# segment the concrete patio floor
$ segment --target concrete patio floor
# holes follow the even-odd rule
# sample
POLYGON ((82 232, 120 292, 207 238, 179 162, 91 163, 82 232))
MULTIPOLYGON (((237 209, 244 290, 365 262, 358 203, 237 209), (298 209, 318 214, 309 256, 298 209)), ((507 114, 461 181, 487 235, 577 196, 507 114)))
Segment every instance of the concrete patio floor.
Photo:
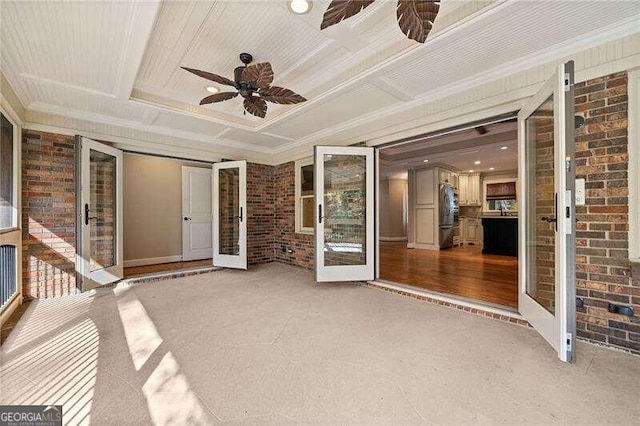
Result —
POLYGON ((577 364, 562 364, 548 345, 532 330, 352 284, 315 284, 310 271, 278 264, 270 264, 245 271, 224 270, 208 274, 94 292, 32 303, 1 349, 0 404, 64 404, 65 423, 120 424, 203 424, 225 422, 235 424, 285 424, 290 423, 355 424, 572 423, 601 424, 606 423, 633 424, 640 419, 640 358, 579 342, 577 364))

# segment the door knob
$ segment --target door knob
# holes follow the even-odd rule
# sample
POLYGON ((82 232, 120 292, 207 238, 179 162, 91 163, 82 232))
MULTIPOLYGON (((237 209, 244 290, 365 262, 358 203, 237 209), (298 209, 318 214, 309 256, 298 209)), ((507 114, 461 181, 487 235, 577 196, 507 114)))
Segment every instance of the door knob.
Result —
POLYGON ((190 217, 184 217, 183 220, 185 221, 192 220, 190 217))

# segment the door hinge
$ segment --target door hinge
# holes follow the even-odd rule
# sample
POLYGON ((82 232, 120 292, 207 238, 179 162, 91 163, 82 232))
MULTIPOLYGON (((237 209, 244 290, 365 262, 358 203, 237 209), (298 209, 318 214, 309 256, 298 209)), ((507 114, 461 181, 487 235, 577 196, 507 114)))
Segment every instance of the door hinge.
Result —
POLYGON ((572 333, 566 333, 566 350, 569 352, 573 351, 572 350, 572 343, 573 339, 572 338, 572 333))
POLYGON ((565 73, 564 76, 564 90, 565 92, 569 92, 571 89, 571 78, 569 73, 565 73))

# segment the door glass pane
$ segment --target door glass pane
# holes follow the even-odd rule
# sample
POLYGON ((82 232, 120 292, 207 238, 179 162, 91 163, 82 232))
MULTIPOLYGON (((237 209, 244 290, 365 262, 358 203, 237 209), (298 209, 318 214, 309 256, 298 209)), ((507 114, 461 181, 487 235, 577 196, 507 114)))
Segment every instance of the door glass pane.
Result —
POLYGON ((14 143, 13 137, 14 127, 4 115, 0 113, 1 119, 0 152, 0 229, 7 228, 11 228, 16 226, 13 206, 14 206, 14 143))
POLYGON ((240 172, 239 168, 228 168, 226 169, 219 169, 219 225, 219 253, 225 255, 232 255, 236 256, 240 255, 240 248, 239 244, 240 234, 239 212, 240 180, 240 172))
POLYGON ((99 151, 90 150, 90 263, 90 270, 93 271, 114 266, 116 262, 116 219, 115 215, 117 202, 116 193, 116 157, 99 151))
POLYGON ((366 260, 366 157, 353 155, 324 155, 324 262, 324 266, 353 265, 366 265, 366 260))
POLYGON ((554 115, 553 96, 551 96, 529 117, 525 121, 525 146, 526 189, 527 205, 525 221, 526 225, 526 250, 527 270, 526 291, 530 296, 551 313, 555 315, 555 230, 556 226, 554 170, 554 115))

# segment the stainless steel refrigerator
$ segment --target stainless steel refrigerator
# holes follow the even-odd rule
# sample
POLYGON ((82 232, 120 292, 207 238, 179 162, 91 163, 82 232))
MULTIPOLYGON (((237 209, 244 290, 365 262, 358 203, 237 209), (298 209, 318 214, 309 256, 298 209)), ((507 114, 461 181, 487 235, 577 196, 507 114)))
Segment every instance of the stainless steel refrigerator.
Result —
POLYGON ((439 196, 439 243, 440 249, 448 248, 453 246, 453 239, 455 222, 454 218, 455 200, 455 196, 454 187, 448 183, 444 183, 440 185, 439 196))

